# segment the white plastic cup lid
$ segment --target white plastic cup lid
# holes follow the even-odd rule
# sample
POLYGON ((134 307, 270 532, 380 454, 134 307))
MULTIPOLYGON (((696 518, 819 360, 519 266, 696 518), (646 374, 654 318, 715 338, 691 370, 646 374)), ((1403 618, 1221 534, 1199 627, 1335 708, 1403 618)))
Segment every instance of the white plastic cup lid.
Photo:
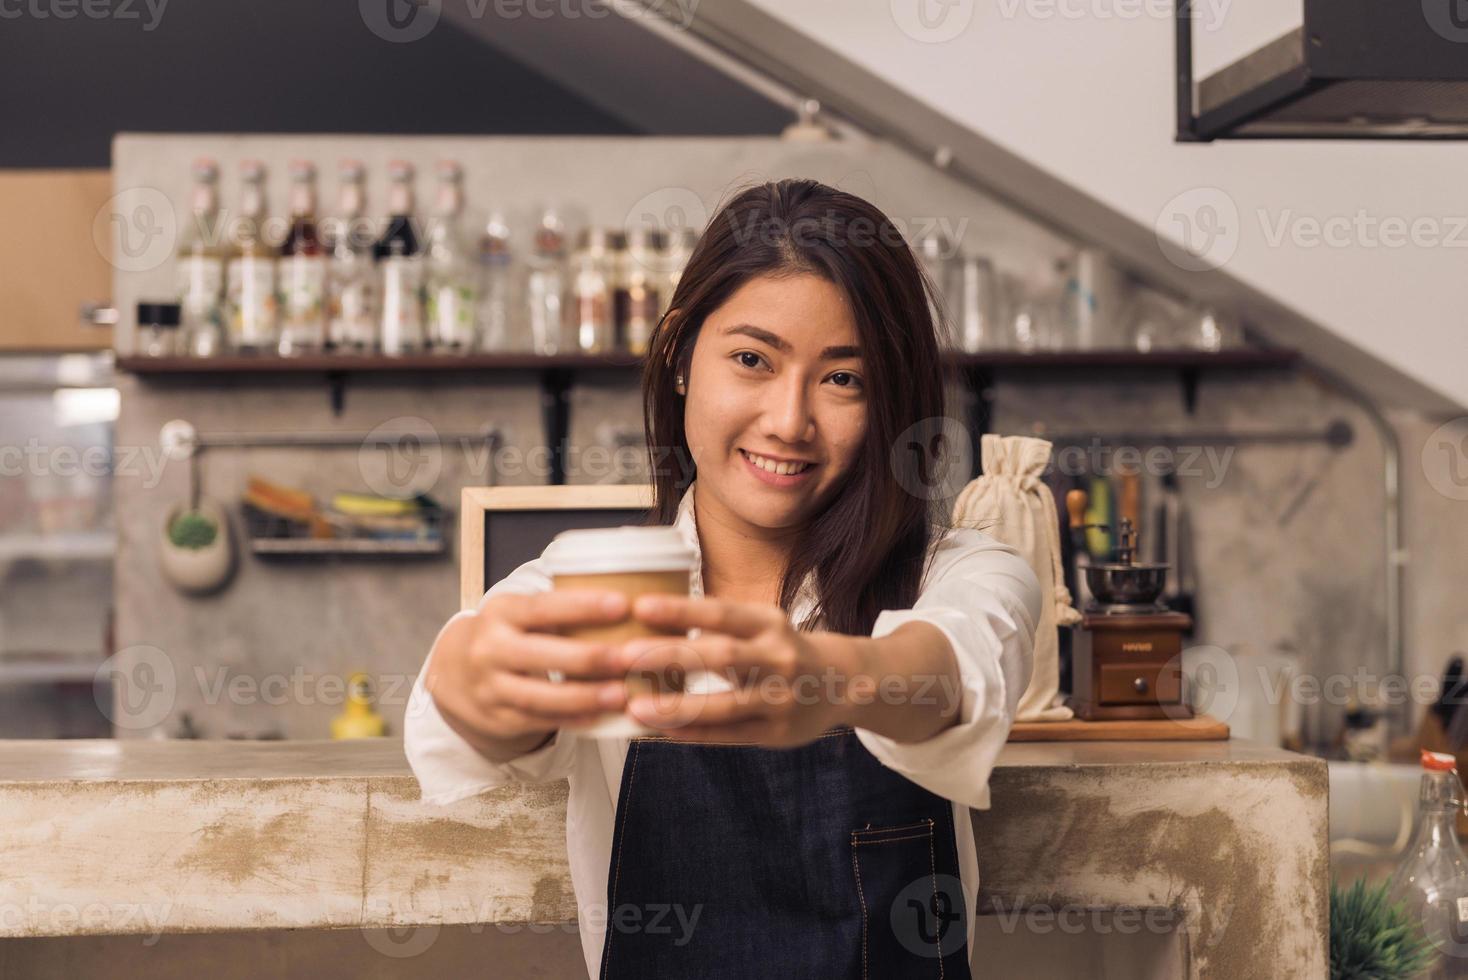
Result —
POLYGON ((630 572, 692 571, 696 555, 677 528, 670 527, 621 526, 616 528, 570 530, 557 535, 542 554, 546 572, 552 576, 630 572))

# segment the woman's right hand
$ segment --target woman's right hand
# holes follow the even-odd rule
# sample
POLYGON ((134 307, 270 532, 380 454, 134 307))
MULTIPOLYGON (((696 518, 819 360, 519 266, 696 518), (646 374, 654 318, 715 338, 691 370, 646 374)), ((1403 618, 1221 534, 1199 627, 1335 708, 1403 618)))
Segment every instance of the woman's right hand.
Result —
POLYGON ((626 704, 625 669, 616 666, 617 645, 556 636, 556 631, 577 626, 606 625, 626 619, 631 609, 622 593, 597 590, 559 590, 526 595, 503 593, 490 597, 474 615, 457 619, 444 631, 430 656, 424 685, 447 723, 489 757, 510 758, 536 747, 561 726, 592 722, 605 713, 623 710, 626 704), (559 670, 567 679, 557 683, 546 676, 548 670, 559 670))

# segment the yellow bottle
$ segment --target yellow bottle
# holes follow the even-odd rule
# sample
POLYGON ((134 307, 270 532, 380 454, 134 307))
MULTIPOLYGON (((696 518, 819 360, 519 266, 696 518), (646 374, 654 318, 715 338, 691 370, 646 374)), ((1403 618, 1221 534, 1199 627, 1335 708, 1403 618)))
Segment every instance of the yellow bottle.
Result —
POLYGON ((332 739, 345 739, 379 737, 385 734, 384 720, 372 707, 373 694, 371 682, 367 674, 358 672, 351 675, 348 687, 348 693, 343 712, 332 720, 332 739))

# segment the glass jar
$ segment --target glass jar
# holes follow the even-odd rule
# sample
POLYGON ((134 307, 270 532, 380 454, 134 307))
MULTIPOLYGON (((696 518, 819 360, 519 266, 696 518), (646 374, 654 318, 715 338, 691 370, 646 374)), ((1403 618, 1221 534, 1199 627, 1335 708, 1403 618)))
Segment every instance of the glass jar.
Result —
POLYGON ((1242 346, 1243 342, 1242 330, 1236 320, 1220 311, 1204 306, 1193 306, 1189 311, 1181 336, 1182 346, 1209 352, 1217 352, 1242 346))
POLYGON ((137 351, 141 356, 156 357, 177 356, 181 351, 179 332, 181 313, 180 303, 141 302, 137 306, 137 351))
POLYGON ((572 337, 575 350, 581 353, 602 353, 612 350, 615 334, 614 294, 617 284, 616 269, 611 237, 605 229, 593 227, 583 230, 578 249, 572 263, 571 296, 572 337))
POLYGON ((962 261, 960 276, 960 294, 958 344, 960 349, 969 353, 976 353, 998 346, 996 334, 998 317, 997 310, 997 284, 993 268, 988 259, 975 256, 965 256, 962 261))
POLYGON ((623 347, 638 356, 646 354, 652 333, 660 317, 663 305, 660 294, 664 283, 662 236, 656 230, 634 226, 627 233, 621 281, 626 297, 620 333, 623 347))
POLYGON ((565 230, 557 213, 552 209, 543 212, 534 234, 532 249, 527 257, 526 298, 528 325, 532 348, 535 353, 548 356, 563 352, 568 317, 565 302, 568 292, 565 230))
POLYGON ((515 315, 513 296, 514 269, 509 227, 503 215, 497 211, 491 213, 481 234, 476 252, 478 271, 478 292, 475 318, 479 349, 488 352, 518 352, 533 349, 523 329, 526 317, 515 315))

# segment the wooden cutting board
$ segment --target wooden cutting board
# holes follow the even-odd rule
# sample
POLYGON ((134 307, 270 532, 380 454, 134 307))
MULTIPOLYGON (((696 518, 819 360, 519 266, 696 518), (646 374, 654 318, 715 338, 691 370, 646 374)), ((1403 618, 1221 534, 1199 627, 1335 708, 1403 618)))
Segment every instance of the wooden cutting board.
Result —
POLYGON ((1231 734, 1227 724, 1209 715, 1199 714, 1190 719, 1085 721, 1080 719, 1058 722, 1018 722, 1013 725, 1008 740, 1012 742, 1054 741, 1168 741, 1227 740, 1231 734))

